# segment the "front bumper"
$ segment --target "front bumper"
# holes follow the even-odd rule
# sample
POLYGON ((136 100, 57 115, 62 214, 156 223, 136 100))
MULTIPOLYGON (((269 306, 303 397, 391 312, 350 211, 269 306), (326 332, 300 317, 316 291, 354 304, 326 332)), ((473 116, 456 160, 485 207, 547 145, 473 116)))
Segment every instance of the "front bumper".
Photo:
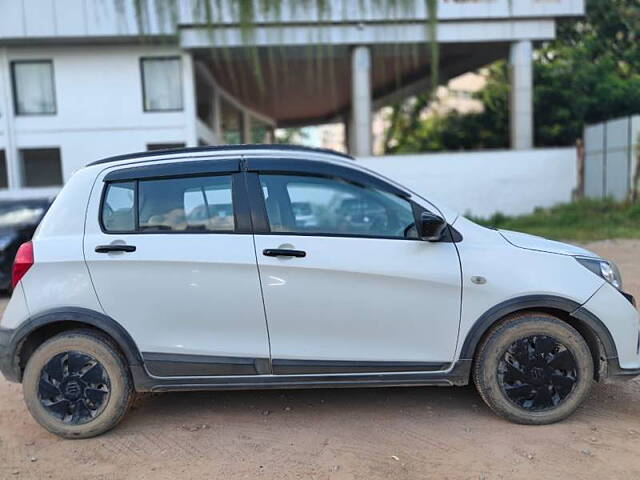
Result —
POLYGON ((635 377, 640 375, 640 368, 633 368, 629 369, 621 368, 617 360, 618 359, 608 361, 607 370, 607 377, 612 379, 619 380, 630 380, 635 377))
MULTIPOLYGON (((609 359, 607 366, 607 377, 616 380, 629 380, 637 376, 640 376, 640 368, 622 368, 619 363, 618 358, 614 359, 609 359)), ((620 292, 633 306, 635 309, 636 305, 635 298, 630 294, 624 292, 620 292)), ((638 333, 638 338, 637 353, 640 353, 640 330, 638 333)))
POLYGON ((0 371, 8 381, 19 382, 20 375, 16 360, 12 346, 12 341, 14 330, 0 328, 0 371))
POLYGON ((622 295, 621 292, 608 283, 604 283, 579 309, 572 313, 572 316, 584 321, 598 336, 603 345, 608 368, 606 372, 608 377, 625 377, 630 378, 640 373, 640 350, 639 346, 640 330, 640 316, 633 304, 635 299, 630 295, 622 295))
POLYGON ((622 292, 623 291, 619 292, 632 304, 635 309, 636 305, 636 301, 633 295, 629 294, 630 293, 622 292))

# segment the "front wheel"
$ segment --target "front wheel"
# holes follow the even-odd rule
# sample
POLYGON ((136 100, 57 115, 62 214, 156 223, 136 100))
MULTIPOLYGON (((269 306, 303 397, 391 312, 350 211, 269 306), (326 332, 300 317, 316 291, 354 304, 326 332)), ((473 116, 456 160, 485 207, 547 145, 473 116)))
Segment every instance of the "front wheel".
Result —
POLYGON ((27 363, 23 378, 23 389, 25 402, 30 412, 37 422, 50 432, 65 438, 89 438, 105 432, 114 427, 125 415, 133 399, 134 391, 130 375, 124 359, 110 339, 92 330, 75 330, 61 333, 42 344, 33 354, 27 363))
POLYGON ((473 371, 474 381, 481 396, 490 408, 500 415, 516 423, 536 425, 553 423, 564 419, 574 412, 587 396, 593 382, 594 368, 592 357, 588 346, 583 338, 574 328, 557 318, 544 313, 527 312, 513 316, 491 331, 480 345, 473 371))

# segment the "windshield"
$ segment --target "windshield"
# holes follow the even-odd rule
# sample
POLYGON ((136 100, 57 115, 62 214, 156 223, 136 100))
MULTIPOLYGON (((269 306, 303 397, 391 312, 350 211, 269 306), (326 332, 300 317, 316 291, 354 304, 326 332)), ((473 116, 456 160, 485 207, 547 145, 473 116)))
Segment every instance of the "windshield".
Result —
POLYGON ((9 205, 0 205, 0 227, 9 227, 18 225, 33 224, 37 224, 41 218, 45 211, 45 207, 42 205, 26 204, 13 204, 9 205))

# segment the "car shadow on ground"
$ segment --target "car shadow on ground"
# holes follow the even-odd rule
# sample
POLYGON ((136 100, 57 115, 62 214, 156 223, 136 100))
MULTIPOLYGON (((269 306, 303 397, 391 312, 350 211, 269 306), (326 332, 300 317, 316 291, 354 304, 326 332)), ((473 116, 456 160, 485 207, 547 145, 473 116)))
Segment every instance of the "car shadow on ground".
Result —
POLYGON ((147 393, 139 395, 127 419, 127 428, 136 428, 136 424, 150 422, 155 423, 155 419, 171 419, 175 422, 192 423, 200 419, 247 421, 268 418, 281 418, 285 415, 301 415, 308 418, 331 417, 336 420, 352 421, 354 416, 383 417, 391 418, 395 415, 406 415, 419 412, 426 412, 430 415, 448 415, 466 413, 487 416, 493 415, 484 404, 473 386, 460 387, 393 387, 375 388, 311 389, 195 392, 147 393))
MULTIPOLYGON (((232 424, 247 426, 290 426, 291 421, 300 428, 312 431, 327 423, 346 426, 360 422, 383 422, 387 424, 402 423, 408 420, 428 425, 458 422, 462 425, 473 423, 498 426, 510 425, 507 421, 494 414, 484 403, 473 385, 462 387, 406 387, 274 390, 150 393, 138 395, 131 412, 114 432, 125 435, 141 428, 165 428, 172 425, 177 428, 197 430, 232 424)), ((640 408, 633 407, 633 412, 629 411, 629 404, 634 405, 640 389, 640 381, 627 384, 595 384, 590 396, 585 403, 570 419, 579 423, 596 421, 600 418, 640 414, 640 408)))

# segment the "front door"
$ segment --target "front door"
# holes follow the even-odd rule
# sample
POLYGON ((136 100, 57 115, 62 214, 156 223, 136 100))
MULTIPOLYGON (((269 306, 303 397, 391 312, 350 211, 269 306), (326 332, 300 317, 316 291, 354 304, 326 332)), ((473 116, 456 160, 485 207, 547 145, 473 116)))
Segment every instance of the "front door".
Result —
POLYGON ((86 222, 85 256, 98 297, 105 313, 124 326, 138 346, 151 373, 158 376, 253 374, 269 372, 269 351, 267 331, 250 226, 240 224, 249 217, 242 214, 239 173, 209 171, 209 163, 183 162, 179 164, 110 170, 98 180, 94 188, 86 222))
POLYGON ((460 265, 454 244, 449 242, 430 243, 417 239, 413 215, 420 208, 409 199, 378 187, 313 173, 304 161, 304 173, 249 173, 257 210, 263 209, 267 224, 262 232, 256 229, 255 244, 270 335, 273 369, 275 374, 334 373, 385 371, 424 371, 445 369, 453 359, 460 317, 461 287, 460 265))

